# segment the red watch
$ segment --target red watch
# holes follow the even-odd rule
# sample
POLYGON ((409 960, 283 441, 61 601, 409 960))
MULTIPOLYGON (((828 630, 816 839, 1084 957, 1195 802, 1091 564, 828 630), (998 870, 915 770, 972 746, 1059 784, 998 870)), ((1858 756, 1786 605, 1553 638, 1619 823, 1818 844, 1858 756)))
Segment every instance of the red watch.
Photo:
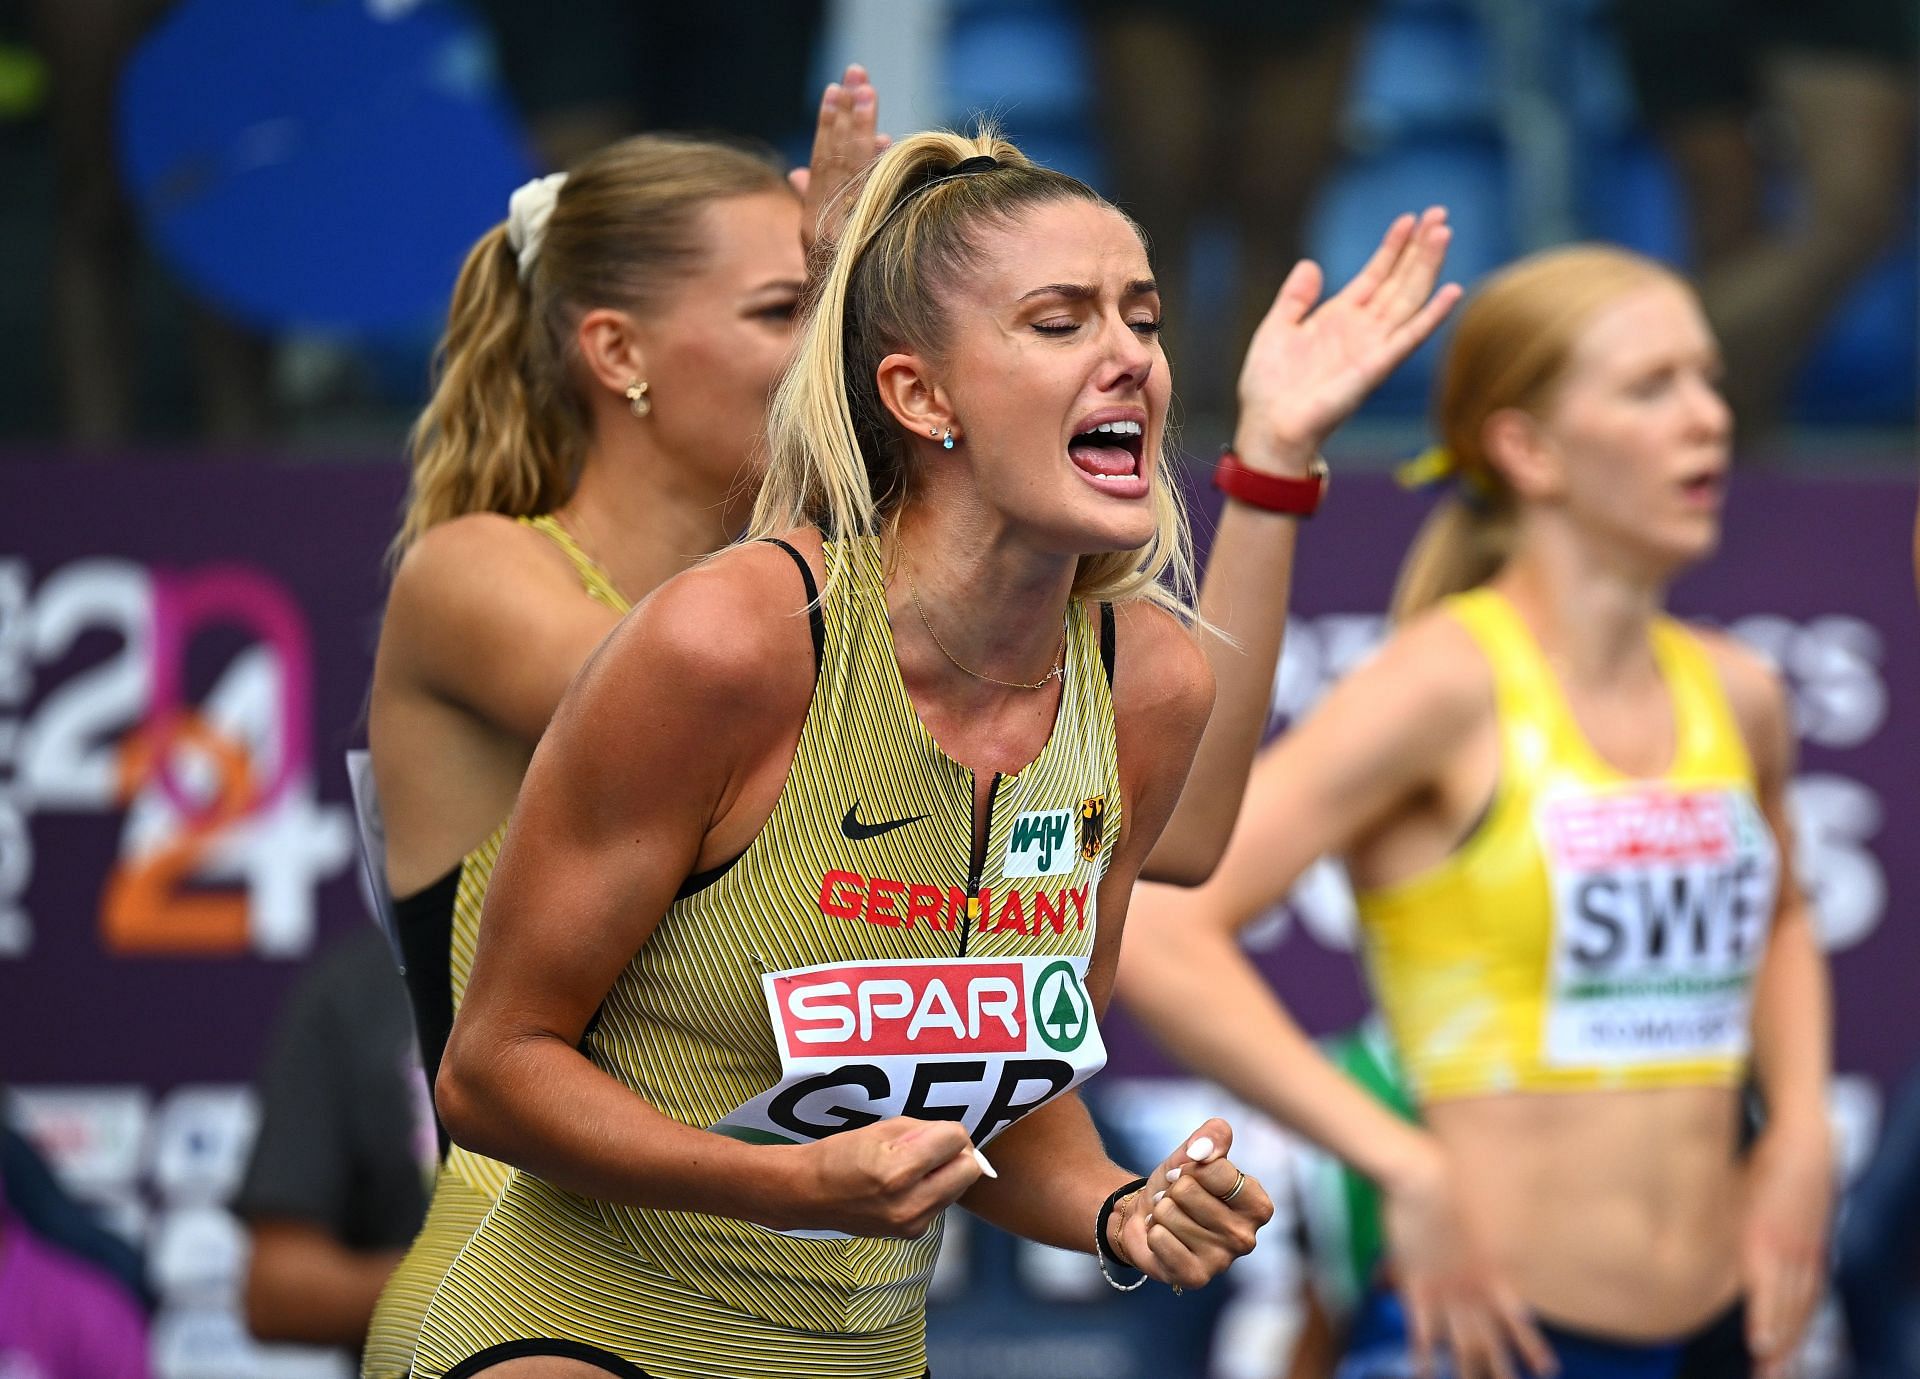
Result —
POLYGON ((1246 467, 1229 445, 1223 449, 1213 474, 1213 486, 1229 497, 1265 510, 1309 519, 1318 508, 1330 483, 1330 470, 1324 459, 1316 456, 1306 475, 1298 477, 1264 473, 1246 467))

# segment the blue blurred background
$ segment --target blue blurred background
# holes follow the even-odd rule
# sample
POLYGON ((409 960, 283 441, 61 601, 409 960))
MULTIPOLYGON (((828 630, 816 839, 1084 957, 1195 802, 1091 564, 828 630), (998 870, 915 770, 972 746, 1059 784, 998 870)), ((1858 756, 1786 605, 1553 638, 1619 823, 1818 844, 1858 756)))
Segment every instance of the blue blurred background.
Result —
MULTIPOLYGON (((1697 271, 1724 340, 1747 453, 1831 467, 1907 454, 1915 426, 1916 306, 1910 4, 1853 0, 1823 29, 1780 0, 1285 0, 1164 5, 1138 0, 793 0, 684 7, 605 0, 568 6, 565 23, 520 0, 0 0, 0 446, 108 448, 213 446, 389 460, 425 389, 427 360, 459 258, 523 177, 636 127, 735 129, 803 157, 817 90, 851 58, 872 66, 890 130, 992 117, 1039 159, 1092 180, 1135 213, 1156 242, 1187 418, 1207 434, 1230 404, 1230 372, 1251 310, 1300 251, 1318 258, 1336 281, 1355 269, 1395 212, 1440 201, 1458 226, 1452 271, 1468 283, 1518 253, 1570 238, 1610 238, 1697 271)), ((1371 402, 1347 449, 1382 458, 1417 447, 1435 349, 1430 345, 1371 402)))

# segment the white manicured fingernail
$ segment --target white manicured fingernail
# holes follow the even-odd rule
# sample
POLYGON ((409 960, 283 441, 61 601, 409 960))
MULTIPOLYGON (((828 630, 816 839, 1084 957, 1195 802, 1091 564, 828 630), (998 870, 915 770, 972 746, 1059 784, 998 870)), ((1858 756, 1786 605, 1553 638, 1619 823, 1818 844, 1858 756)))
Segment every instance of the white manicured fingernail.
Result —
POLYGON ((972 1154, 977 1165, 983 1174, 989 1178, 998 1179, 998 1173, 978 1147, 972 1149, 972 1154))
POLYGON ((1190 1159, 1196 1162, 1203 1161, 1213 1152, 1214 1144, 1210 1137, 1203 1136, 1191 1142, 1186 1151, 1190 1159))
POLYGON ((1171 1182, 1175 1181, 1180 1177, 1182 1170, 1179 1166, 1169 1170, 1167 1176, 1167 1181, 1171 1182))
POLYGON ((1156 1204, 1166 1197, 1166 1192, 1163 1190, 1154 1194, 1153 1200, 1156 1204))

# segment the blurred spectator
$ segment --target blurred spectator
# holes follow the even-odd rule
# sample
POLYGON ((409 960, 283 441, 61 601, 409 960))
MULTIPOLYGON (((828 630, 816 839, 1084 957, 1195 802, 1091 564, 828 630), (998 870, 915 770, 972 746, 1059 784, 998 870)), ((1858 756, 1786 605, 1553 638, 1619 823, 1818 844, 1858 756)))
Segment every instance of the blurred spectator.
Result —
POLYGON ((1234 366, 1293 263, 1302 256, 1307 215, 1335 153, 1339 119, 1370 0, 1083 0, 1095 41, 1095 69, 1109 186, 1117 202, 1140 222, 1152 238, 1154 267, 1170 304, 1166 345, 1187 415, 1222 415, 1233 405, 1234 366), (1230 332, 1187 330, 1192 297, 1187 284, 1195 228, 1210 214, 1224 217, 1236 237, 1238 268, 1230 332), (1217 338, 1217 354, 1193 356, 1208 335, 1217 338))
POLYGON ((147 1313, 152 1311, 153 1302, 138 1249, 102 1226, 85 1206, 71 1198, 30 1141, 11 1125, 0 1126, 0 1186, 5 1211, 44 1242, 88 1262, 119 1282, 147 1313))
POLYGON ((470 0, 494 34, 503 78, 532 133, 542 163, 563 169, 603 145, 642 129, 735 133, 784 147, 812 126, 811 58, 821 19, 822 0, 705 0, 697 5, 660 0, 570 0, 562 24, 542 0, 470 0))
POLYGON ((1856 1379, 1904 1379, 1920 1373, 1920 1068, 1914 1069, 1896 1096, 1874 1159, 1851 1193, 1838 1239, 1837 1282, 1847 1323, 1856 1379))
MULTIPOLYGON (((166 9, 170 0, 29 0, 33 37, 48 68, 57 204, 52 316, 63 435, 72 444, 93 447, 121 446, 137 436, 136 406, 142 367, 140 335, 134 330, 137 240, 130 207, 120 187, 114 132, 115 90, 120 71, 144 29, 166 9)), ((194 306, 189 324, 202 435, 219 442, 261 440, 269 426, 268 344, 203 307, 194 306)))
POLYGON ((424 1219, 430 1176, 437 1152, 404 989, 383 935, 369 927, 322 956, 294 990, 276 1029, 260 1082, 261 1126, 235 1210, 248 1224, 253 1244, 245 1295, 248 1325, 257 1338, 360 1348, 379 1292, 424 1219))
MULTIPOLYGON (((1385 1230, 1381 1194, 1371 1182, 1340 1160, 1304 1143, 1293 1165, 1302 1226, 1294 1243, 1305 1261, 1308 1285, 1302 1296, 1304 1319, 1287 1372, 1288 1379, 1326 1379, 1335 1373, 1346 1351, 1356 1310, 1365 1295, 1380 1283, 1385 1263, 1385 1230)), ((1376 1011, 1355 1028, 1319 1040, 1328 1059, 1359 1086, 1405 1121, 1417 1121, 1418 1115, 1406 1077, 1382 1017, 1376 1011)))
POLYGON ((100 1266, 48 1243, 8 1206, 0 1202, 0 1374, 9 1379, 150 1379, 148 1333, 142 1306, 120 1280, 100 1266))
POLYGON ((1914 58, 1920 39, 1920 9, 1909 0, 1617 0, 1617 14, 1644 114, 1673 159, 1686 198, 1696 279, 1727 358, 1726 390, 1747 438, 1766 432, 1784 407, 1793 377, 1848 288, 1889 248, 1909 213, 1915 117, 1914 58))

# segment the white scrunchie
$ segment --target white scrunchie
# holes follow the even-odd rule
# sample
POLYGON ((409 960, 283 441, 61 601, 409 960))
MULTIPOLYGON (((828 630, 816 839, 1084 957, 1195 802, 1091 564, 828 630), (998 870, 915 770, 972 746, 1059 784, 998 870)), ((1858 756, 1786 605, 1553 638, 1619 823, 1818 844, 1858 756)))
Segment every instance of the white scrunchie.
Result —
POLYGON ((544 240, 547 226, 556 205, 560 189, 566 179, 564 171, 531 180, 514 191, 510 197, 506 228, 507 241, 516 253, 519 279, 523 282, 529 277, 544 240))

